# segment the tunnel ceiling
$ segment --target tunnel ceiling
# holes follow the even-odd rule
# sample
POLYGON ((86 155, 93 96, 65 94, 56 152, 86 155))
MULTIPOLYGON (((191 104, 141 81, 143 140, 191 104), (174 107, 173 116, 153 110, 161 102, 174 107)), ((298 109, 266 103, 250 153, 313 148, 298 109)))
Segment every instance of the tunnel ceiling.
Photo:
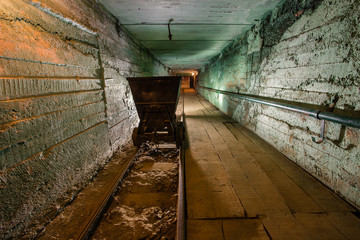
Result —
POLYGON ((137 39, 146 47, 150 49, 157 58, 167 66, 173 69, 197 69, 209 62, 211 58, 221 52, 221 50, 240 34, 251 27, 268 11, 274 8, 281 0, 235 0, 231 1, 207 0, 99 0, 112 14, 118 18, 120 23, 137 39), (173 20, 170 25, 172 40, 169 40, 168 25, 171 18, 173 20))

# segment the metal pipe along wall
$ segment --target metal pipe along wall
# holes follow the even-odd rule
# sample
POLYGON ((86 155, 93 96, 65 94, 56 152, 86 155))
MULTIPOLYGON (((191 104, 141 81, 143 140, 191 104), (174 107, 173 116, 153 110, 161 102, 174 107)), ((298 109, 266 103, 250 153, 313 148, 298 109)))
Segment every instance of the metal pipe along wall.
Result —
POLYGON ((309 108, 302 107, 291 104, 285 103, 278 101, 264 99, 245 94, 229 92, 227 91, 217 90, 210 88, 199 86, 201 88, 214 92, 230 96, 241 99, 266 105, 299 113, 310 116, 316 118, 320 120, 324 120, 333 122, 347 126, 356 128, 360 128, 360 119, 352 117, 342 115, 330 112, 318 110, 314 110, 309 108))

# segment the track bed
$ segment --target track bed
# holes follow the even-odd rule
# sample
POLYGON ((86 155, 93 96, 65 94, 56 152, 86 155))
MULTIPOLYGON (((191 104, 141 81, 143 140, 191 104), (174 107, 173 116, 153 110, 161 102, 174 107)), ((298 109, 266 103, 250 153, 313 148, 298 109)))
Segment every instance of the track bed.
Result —
POLYGON ((92 235, 92 239, 175 239, 177 215, 179 150, 173 145, 165 145, 143 144, 134 160, 133 165, 127 176, 123 179, 120 190, 114 197, 112 202, 92 235))

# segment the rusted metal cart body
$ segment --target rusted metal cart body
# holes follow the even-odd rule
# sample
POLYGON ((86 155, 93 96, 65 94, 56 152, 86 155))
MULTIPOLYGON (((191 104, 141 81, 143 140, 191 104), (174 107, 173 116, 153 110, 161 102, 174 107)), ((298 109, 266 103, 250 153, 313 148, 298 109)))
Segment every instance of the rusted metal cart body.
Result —
POLYGON ((138 146, 142 143, 148 140, 155 141, 160 141, 171 142, 176 141, 178 146, 180 143, 180 137, 182 143, 183 133, 183 122, 177 122, 175 113, 179 97, 182 76, 161 76, 159 77, 131 77, 127 78, 129 83, 140 121, 138 127, 133 130, 133 139, 134 145, 138 146))

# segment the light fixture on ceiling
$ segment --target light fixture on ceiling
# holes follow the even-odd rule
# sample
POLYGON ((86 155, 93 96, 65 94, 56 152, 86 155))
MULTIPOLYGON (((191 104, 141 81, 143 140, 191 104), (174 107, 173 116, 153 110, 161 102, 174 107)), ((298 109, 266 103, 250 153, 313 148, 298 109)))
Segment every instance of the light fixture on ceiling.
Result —
POLYGON ((169 40, 172 40, 172 36, 170 28, 170 23, 175 20, 172 18, 171 17, 168 24, 168 28, 169 36, 168 34, 169 40))

